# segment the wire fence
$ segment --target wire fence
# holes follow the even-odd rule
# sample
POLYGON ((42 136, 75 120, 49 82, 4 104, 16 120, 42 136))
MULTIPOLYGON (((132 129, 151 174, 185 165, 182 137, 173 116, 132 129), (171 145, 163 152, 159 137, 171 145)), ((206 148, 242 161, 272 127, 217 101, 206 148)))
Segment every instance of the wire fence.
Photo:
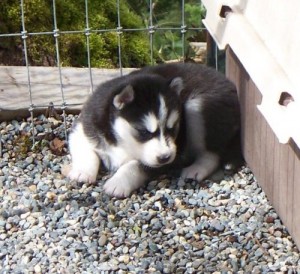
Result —
MULTIPOLYGON (((89 90, 93 92, 95 85, 95 80, 93 77, 93 69, 91 61, 90 38, 91 34, 114 33, 117 35, 117 47, 116 51, 118 62, 118 67, 119 75, 123 75, 124 71, 123 64, 122 39, 123 33, 136 32, 143 32, 148 34, 149 38, 149 47, 150 63, 155 65, 154 48, 154 35, 158 32, 175 31, 180 33, 181 37, 181 60, 185 59, 187 32, 192 31, 204 31, 201 22, 201 18, 199 18, 199 26, 187 26, 186 20, 185 5, 189 0, 181 0, 181 17, 177 23, 177 26, 157 26, 155 20, 153 13, 154 2, 151 0, 145 1, 148 11, 148 26, 137 28, 124 28, 122 25, 122 19, 120 9, 120 0, 116 0, 115 6, 117 11, 116 28, 91 29, 90 25, 89 8, 89 0, 84 0, 85 12, 85 28, 76 30, 60 30, 57 14, 57 4, 56 0, 52 0, 53 29, 40 32, 31 32, 27 31, 24 7, 24 0, 20 0, 20 21, 21 29, 19 33, 0 33, 0 43, 2 38, 17 37, 21 38, 23 47, 22 48, 23 52, 24 64, 26 68, 26 78, 28 94, 28 110, 31 123, 33 143, 35 142, 34 126, 34 112, 39 109, 48 108, 51 102, 44 101, 42 104, 36 104, 34 100, 34 92, 32 86, 32 78, 31 73, 32 67, 28 55, 28 38, 42 36, 52 36, 55 46, 55 62, 57 70, 57 76, 59 83, 61 102, 60 104, 55 104, 54 107, 62 112, 63 122, 65 126, 65 138, 67 138, 66 113, 68 108, 78 105, 68 102, 65 95, 65 86, 63 80, 64 72, 62 66, 62 62, 60 54, 62 45, 60 43, 61 35, 81 34, 85 36, 85 43, 87 63, 87 69, 84 73, 88 73, 89 90)), ((215 51, 216 68, 218 69, 217 56, 217 48, 215 51)), ((0 134, 0 154, 2 139, 0 134)), ((202 5, 200 0, 198 5, 202 5)), ((1 113, 1 105, 0 107, 0 115, 1 113)), ((5 102, 0 103, 5 105, 5 102)))

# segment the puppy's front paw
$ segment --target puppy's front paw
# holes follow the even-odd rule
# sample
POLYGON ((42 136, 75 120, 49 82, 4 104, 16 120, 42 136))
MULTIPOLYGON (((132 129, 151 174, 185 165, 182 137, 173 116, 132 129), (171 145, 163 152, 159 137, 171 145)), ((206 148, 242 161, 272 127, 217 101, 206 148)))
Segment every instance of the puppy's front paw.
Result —
POLYGON ((118 178, 118 176, 113 176, 113 177, 107 180, 104 186, 104 190, 108 195, 113 197, 124 198, 129 196, 133 190, 135 190, 129 182, 127 182, 126 178, 122 179, 118 178))
POLYGON ((205 178, 204 177, 201 173, 202 173, 201 167, 198 167, 200 166, 195 164, 183 169, 181 175, 182 178, 185 179, 192 179, 197 181, 201 181, 205 178))
POLYGON ((132 160, 120 167, 114 175, 108 180, 106 182, 104 186, 104 190, 108 195, 121 198, 128 197, 133 191, 137 189, 144 184, 147 177, 145 173, 139 168, 139 164, 137 160, 132 160))
POLYGON ((192 179, 200 182, 207 178, 210 175, 217 169, 219 162, 219 156, 216 154, 208 152, 206 152, 202 157, 197 159, 193 164, 183 169, 181 175, 183 179, 192 179))
POLYGON ((71 169, 67 176, 73 181, 82 182, 90 183, 94 183, 96 181, 97 173, 90 172, 82 169, 71 168, 71 169))

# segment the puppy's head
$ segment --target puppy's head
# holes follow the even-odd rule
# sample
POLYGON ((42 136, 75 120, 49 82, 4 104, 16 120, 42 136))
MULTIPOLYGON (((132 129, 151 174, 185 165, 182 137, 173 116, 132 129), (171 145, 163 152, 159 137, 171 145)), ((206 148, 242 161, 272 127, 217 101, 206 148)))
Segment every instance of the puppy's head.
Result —
POLYGON ((145 165, 153 168, 162 166, 170 163, 175 159, 176 153, 176 146, 175 142, 179 129, 181 109, 179 94, 183 88, 182 78, 175 78, 170 82, 161 77, 157 76, 142 75, 134 78, 131 82, 124 86, 118 94, 113 97, 113 105, 115 109, 115 118, 113 122, 113 130, 120 146, 132 157, 145 165))

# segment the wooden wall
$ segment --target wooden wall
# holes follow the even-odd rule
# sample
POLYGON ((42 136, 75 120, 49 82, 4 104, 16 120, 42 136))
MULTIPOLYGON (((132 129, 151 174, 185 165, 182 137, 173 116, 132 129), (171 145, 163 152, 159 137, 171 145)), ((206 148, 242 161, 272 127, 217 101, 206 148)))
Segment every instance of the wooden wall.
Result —
POLYGON ((256 106, 260 104, 262 99, 261 94, 237 58, 232 50, 229 47, 226 52, 226 74, 237 86, 241 108, 242 118, 242 139, 244 156, 250 168, 283 222, 300 248, 300 156, 299 149, 292 141, 288 144, 283 144, 279 143, 277 138, 256 106))

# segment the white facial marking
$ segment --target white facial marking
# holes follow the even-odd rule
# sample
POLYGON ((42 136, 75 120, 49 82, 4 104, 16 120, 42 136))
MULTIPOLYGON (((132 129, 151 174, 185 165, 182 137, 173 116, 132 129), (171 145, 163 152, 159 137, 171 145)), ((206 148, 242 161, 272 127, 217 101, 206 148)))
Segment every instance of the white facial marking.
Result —
POLYGON ((164 99, 160 94, 159 99, 160 104, 159 111, 159 119, 162 125, 163 124, 164 124, 166 120, 167 114, 167 109, 166 104, 164 99))
POLYGON ((117 135, 118 144, 117 145, 118 148, 122 148, 125 151, 129 158, 139 160, 139 154, 140 156, 142 149, 143 151, 143 144, 137 141, 135 137, 134 136, 136 131, 126 119, 120 117, 115 120, 115 121, 113 125, 113 129, 114 131, 117 135))
POLYGON ((134 137, 135 133, 135 130, 128 121, 124 119, 119 117, 114 121, 113 129, 118 136, 118 142, 117 147, 123 150, 124 154, 128 156, 128 159, 137 160, 141 162, 145 165, 153 167, 157 167, 161 165, 158 161, 158 158, 163 155, 169 154, 170 156, 168 163, 174 160, 176 153, 176 146, 173 141, 169 141, 167 145, 165 138, 161 130, 160 136, 153 138, 146 142, 140 142, 134 137))
POLYGON ((178 111, 172 111, 169 116, 167 120, 166 126, 168 126, 166 127, 170 129, 174 128, 175 124, 177 123, 179 118, 179 114, 178 111))
POLYGON ((127 156, 133 160, 137 160, 148 166, 157 167, 171 162, 175 159, 177 147, 172 137, 166 140, 165 131, 165 127, 173 128, 178 120, 179 119, 179 115, 178 111, 172 111, 168 118, 168 111, 165 100, 161 94, 159 97, 159 110, 158 117, 153 113, 146 114, 142 121, 143 125, 149 132, 154 133, 159 129, 160 134, 145 142, 141 142, 136 139, 136 129, 126 120, 120 117, 115 120, 113 127, 113 129, 117 135, 118 142, 117 147, 122 148, 127 156), (161 158, 166 156, 169 156, 168 161, 161 163, 161 158))
POLYGON ((146 115, 143 120, 144 125, 147 130, 152 133, 156 132, 156 131, 158 128, 158 122, 156 116, 155 117, 154 113, 150 113, 146 115))
POLYGON ((162 165, 158 162, 158 158, 163 155, 169 155, 170 159, 165 164, 172 162, 175 158, 176 154, 176 147, 175 143, 170 141, 167 145, 165 138, 163 137, 165 136, 159 136, 159 138, 153 138, 144 144, 143 154, 142 158, 145 159, 143 163, 149 166, 156 167, 162 165))

